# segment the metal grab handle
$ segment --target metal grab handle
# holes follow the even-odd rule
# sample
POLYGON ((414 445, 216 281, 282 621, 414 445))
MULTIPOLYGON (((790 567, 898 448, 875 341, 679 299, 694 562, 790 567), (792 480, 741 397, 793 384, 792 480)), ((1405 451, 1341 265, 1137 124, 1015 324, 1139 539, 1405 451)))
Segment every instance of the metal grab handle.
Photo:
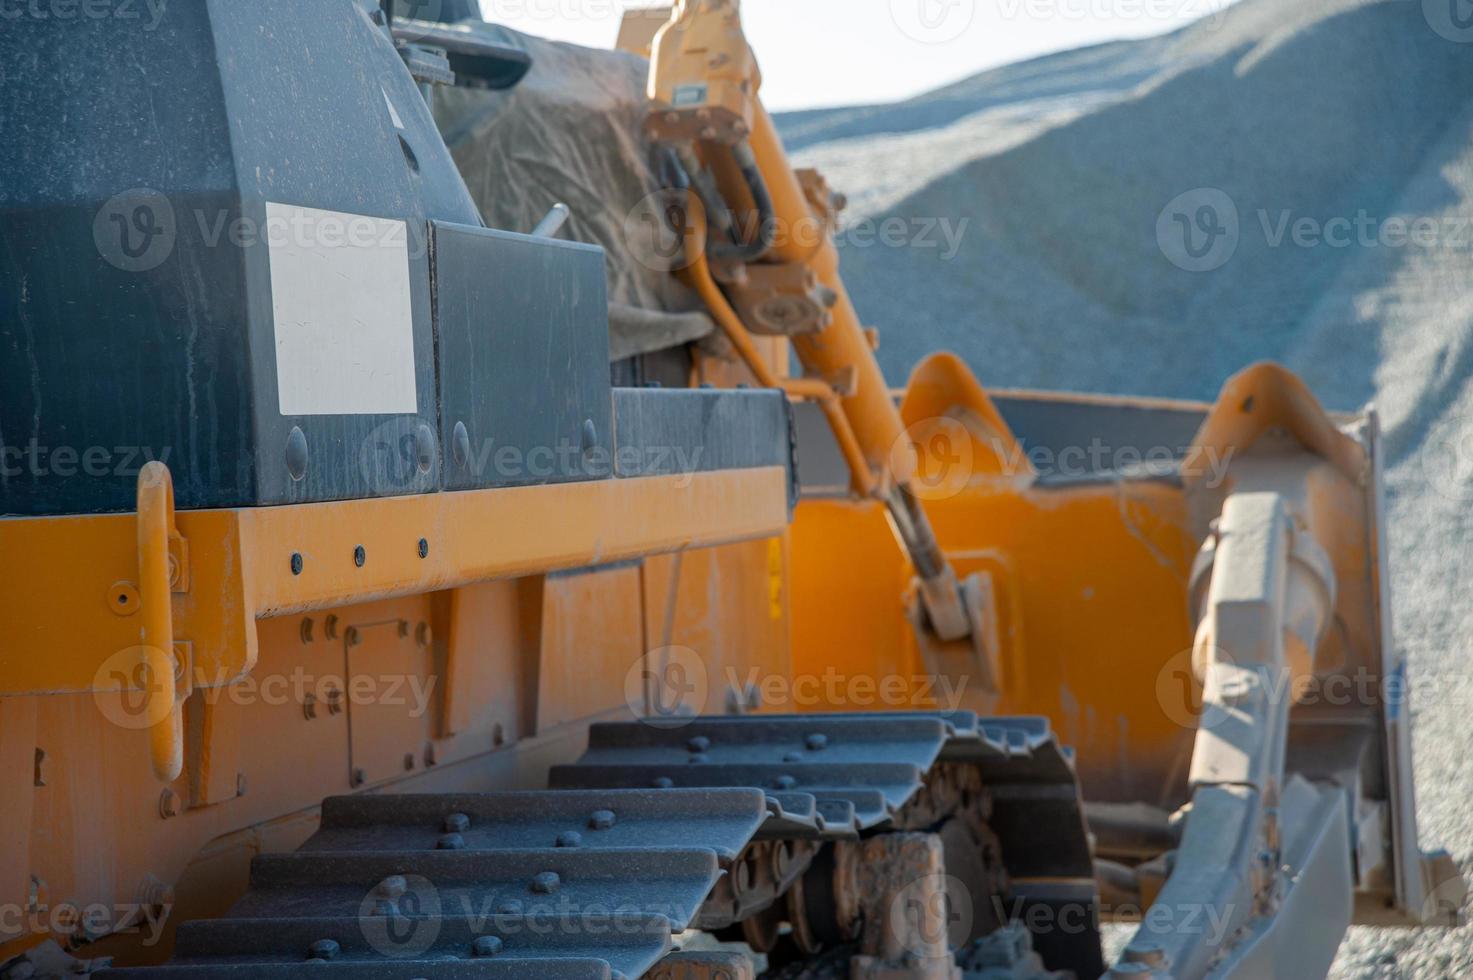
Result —
POLYGON ((147 717, 155 719, 150 728, 150 748, 154 771, 159 779, 170 783, 180 776, 183 766, 183 731, 182 704, 176 679, 173 627, 170 539, 178 534, 174 519, 174 498, 171 473, 163 463, 155 461, 147 463, 139 475, 137 491, 137 537, 141 607, 140 646, 147 671, 147 717))

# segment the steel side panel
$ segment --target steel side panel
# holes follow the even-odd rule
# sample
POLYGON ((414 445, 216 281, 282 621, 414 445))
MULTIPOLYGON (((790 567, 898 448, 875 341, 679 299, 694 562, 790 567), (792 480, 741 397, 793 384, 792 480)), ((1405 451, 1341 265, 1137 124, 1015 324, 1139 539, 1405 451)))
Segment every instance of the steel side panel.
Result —
MULTIPOLYGON (((180 512, 179 529, 190 545, 191 589, 174 597, 175 636, 193 644, 197 679, 223 684, 251 670, 257 655, 256 618, 453 588, 466 584, 779 535, 787 525, 787 471, 779 466, 741 471, 353 501, 265 509, 180 512), (292 574, 292 554, 303 557, 302 574, 292 574), (366 563, 358 568, 353 553, 362 545, 366 563), (429 545, 426 558, 418 557, 421 538, 429 545)), ((84 517, 0 520, 0 620, 10 626, 0 646, 0 696, 94 691, 107 658, 138 643, 137 616, 115 616, 108 600, 116 583, 137 580, 136 519, 128 514, 84 517)))

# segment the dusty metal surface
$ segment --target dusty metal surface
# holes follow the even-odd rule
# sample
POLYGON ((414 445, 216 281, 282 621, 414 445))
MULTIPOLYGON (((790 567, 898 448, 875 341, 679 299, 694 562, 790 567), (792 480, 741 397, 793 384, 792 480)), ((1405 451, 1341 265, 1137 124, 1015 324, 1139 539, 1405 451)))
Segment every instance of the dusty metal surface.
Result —
MULTIPOLYGON (((954 819, 965 809, 980 823, 988 795, 1010 829, 999 839, 1004 857, 1016 855, 1019 881, 1000 900, 1035 904, 1050 872, 1056 893, 1079 872, 1070 855, 1089 856, 1072 771, 1045 724, 1035 719, 979 720, 971 714, 695 718, 680 727, 612 723, 594 726, 583 762, 554 769, 553 792, 340 797, 324 803, 321 829, 296 853, 258 856, 252 863, 251 889, 224 918, 187 923, 180 928, 175 960, 164 966, 106 972, 116 980, 256 976, 639 977, 665 958, 676 934, 694 925, 715 930, 742 923, 754 946, 776 947, 783 919, 798 921, 813 952, 823 948, 820 933, 859 939, 855 961, 870 977, 909 976, 906 953, 919 942, 927 949, 924 976, 952 976, 947 932, 911 935, 919 926, 897 913, 911 892, 937 897, 948 888, 947 840, 954 819), (1072 799, 1073 842, 1046 817, 1032 832, 1052 835, 1053 864, 1040 865, 1038 840, 1024 835, 1008 809, 1026 796, 1038 810, 1041 796, 1072 799), (832 889, 827 911, 810 924, 798 904, 807 888, 824 909, 824 890, 832 889), (846 848, 821 866, 815 861, 828 840, 846 848)), ((687 957, 661 966, 667 976, 743 976, 723 958, 687 957)), ((1099 965, 1098 935, 1089 929, 1090 947, 1051 951, 1076 967, 1099 965)))

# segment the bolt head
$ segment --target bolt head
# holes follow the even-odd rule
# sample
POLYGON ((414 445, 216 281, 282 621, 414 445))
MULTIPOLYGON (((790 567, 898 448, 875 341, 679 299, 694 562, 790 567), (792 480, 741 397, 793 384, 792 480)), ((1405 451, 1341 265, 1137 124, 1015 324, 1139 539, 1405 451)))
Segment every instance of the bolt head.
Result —
POLYGON ((493 936, 483 936, 478 938, 473 942, 472 953, 474 957, 490 957, 499 954, 503 948, 503 943, 500 938, 493 936))
POLYGON ((341 951, 340 944, 333 939, 322 939, 313 943, 309 949, 309 954, 311 958, 327 961, 334 959, 341 951))

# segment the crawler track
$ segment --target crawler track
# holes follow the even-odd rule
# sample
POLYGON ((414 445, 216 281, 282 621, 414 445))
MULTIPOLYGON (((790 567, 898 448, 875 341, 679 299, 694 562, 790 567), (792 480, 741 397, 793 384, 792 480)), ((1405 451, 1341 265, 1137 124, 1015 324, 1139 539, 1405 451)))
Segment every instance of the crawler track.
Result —
MULTIPOLYGON (((595 725, 582 760, 552 770, 550 791, 461 795, 372 795, 332 798, 324 803, 321 829, 295 854, 261 856, 253 862, 249 891, 223 919, 189 922, 179 929, 175 959, 165 966, 105 971, 109 980, 233 980, 237 978, 521 978, 541 980, 609 980, 642 977, 673 952, 674 936, 694 927, 794 956, 787 920, 803 920, 801 948, 818 950, 826 927, 803 911, 843 906, 845 898, 830 892, 832 848, 890 833, 934 834, 965 812, 981 814, 1006 868, 994 897, 1025 917, 1033 906, 1094 902, 1091 862, 1072 766, 1043 719, 979 719, 971 713, 702 718, 677 726, 628 723, 595 725)), ((1092 926, 1079 934, 1042 933, 1035 943, 1050 967, 1102 973, 1097 932, 1092 926)))

